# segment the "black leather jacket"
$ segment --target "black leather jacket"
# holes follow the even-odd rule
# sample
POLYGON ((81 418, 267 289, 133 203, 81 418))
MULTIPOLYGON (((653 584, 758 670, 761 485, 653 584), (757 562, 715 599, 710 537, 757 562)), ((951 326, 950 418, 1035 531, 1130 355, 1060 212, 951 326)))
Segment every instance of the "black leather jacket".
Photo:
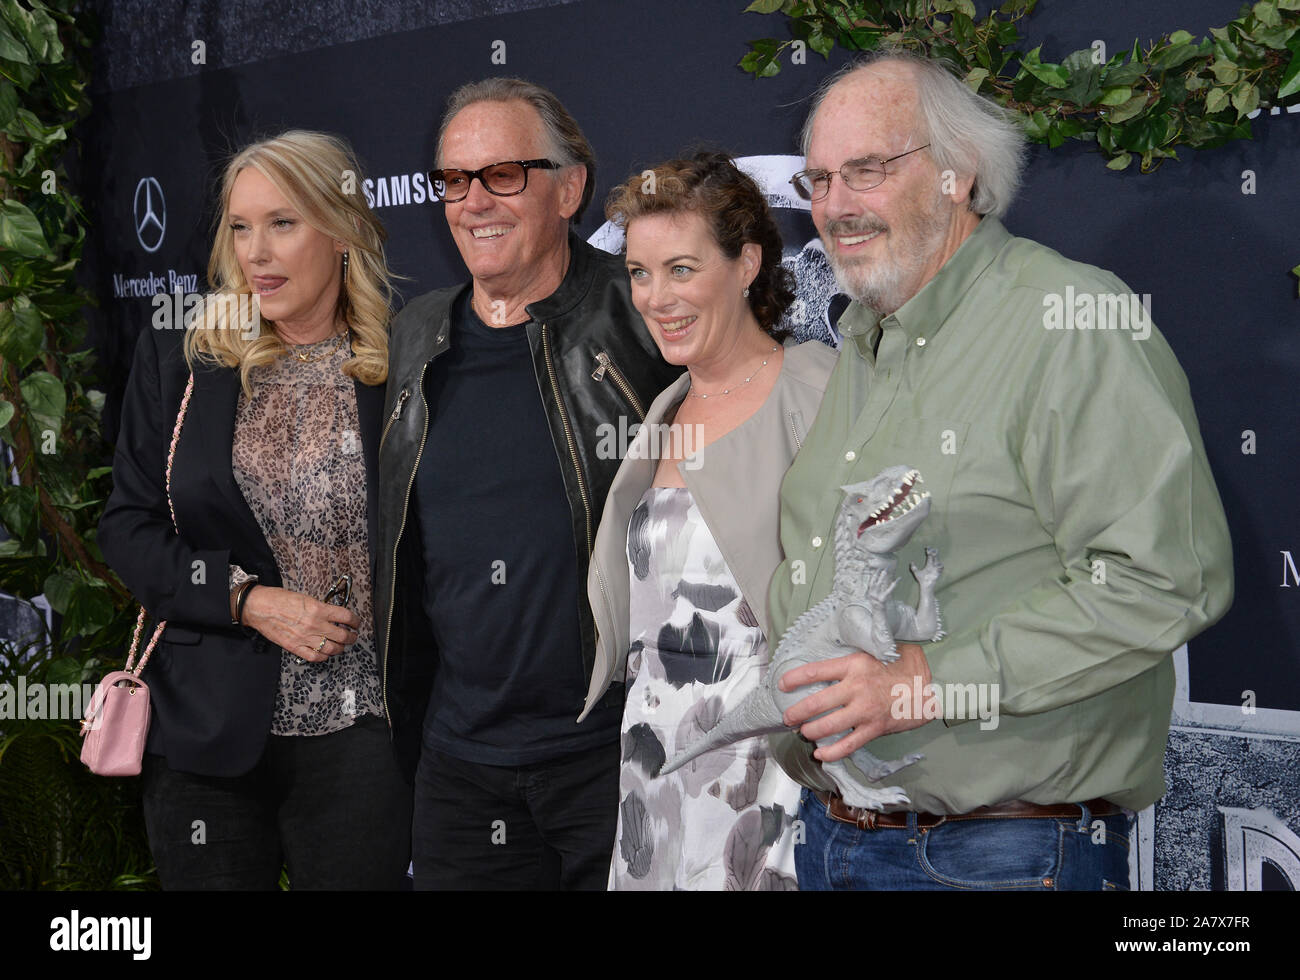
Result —
MULTIPOLYGON (((570 234, 571 260, 563 282, 552 296, 525 307, 532 318, 527 326, 538 386, 561 467, 572 516, 584 677, 590 679, 595 653, 595 625, 585 598, 590 550, 608 489, 626 449, 616 437, 617 454, 608 453, 610 438, 601 423, 610 423, 616 434, 642 421, 649 402, 683 370, 663 361, 630 297, 628 277, 621 259, 598 250, 570 234)), ((392 323, 385 415, 379 453, 379 542, 374 597, 377 620, 377 647, 386 711, 402 761, 412 770, 419 751, 419 738, 437 655, 422 601, 423 564, 417 534, 407 532, 413 484, 427 434, 428 416, 423 383, 428 364, 449 348, 453 302, 470 284, 430 292, 409 302, 392 323)), ((491 439, 491 432, 465 432, 466 439, 491 439)), ((574 718, 580 712, 583 691, 575 691, 574 718)), ((519 532, 528 533, 525 519, 519 532)))

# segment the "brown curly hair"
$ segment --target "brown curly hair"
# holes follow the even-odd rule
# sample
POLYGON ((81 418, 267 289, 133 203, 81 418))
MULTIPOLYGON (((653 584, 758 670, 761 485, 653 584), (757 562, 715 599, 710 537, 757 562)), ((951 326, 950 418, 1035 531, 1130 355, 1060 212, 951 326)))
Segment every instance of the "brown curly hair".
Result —
POLYGON ((748 303, 761 328, 780 343, 791 334, 779 326, 782 317, 795 298, 793 273, 782 265, 782 238, 763 194, 754 181, 737 167, 729 154, 716 150, 701 150, 688 159, 669 160, 628 178, 624 183, 612 189, 606 201, 606 217, 626 230, 628 223, 642 216, 693 211, 703 216, 717 245, 728 259, 737 260, 744 244, 753 242, 761 247, 762 258, 758 272, 749 289, 748 303))

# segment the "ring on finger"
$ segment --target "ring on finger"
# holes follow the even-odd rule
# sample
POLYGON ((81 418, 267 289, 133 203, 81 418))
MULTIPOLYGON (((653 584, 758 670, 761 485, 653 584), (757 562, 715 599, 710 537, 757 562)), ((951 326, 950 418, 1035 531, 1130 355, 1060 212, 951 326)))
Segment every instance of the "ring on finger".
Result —
POLYGON ((322 635, 320 644, 315 648, 315 653, 321 653, 325 644, 327 641, 327 637, 324 635, 322 635))

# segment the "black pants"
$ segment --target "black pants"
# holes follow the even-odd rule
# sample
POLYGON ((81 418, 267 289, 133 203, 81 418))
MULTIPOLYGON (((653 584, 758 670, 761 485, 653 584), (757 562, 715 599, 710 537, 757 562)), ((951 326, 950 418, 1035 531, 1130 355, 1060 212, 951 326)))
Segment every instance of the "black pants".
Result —
POLYGON ((412 835, 416 889, 547 890, 604 890, 607 886, 616 826, 619 777, 619 746, 611 744, 549 762, 519 767, 503 767, 466 762, 427 748, 422 752, 415 783, 415 812, 412 835))
POLYGON ((277 888, 282 863, 287 865, 291 888, 308 890, 397 889, 405 887, 410 850, 411 787, 403 781, 391 748, 387 725, 382 719, 362 715, 350 728, 320 736, 269 736, 264 756, 250 773, 232 778, 203 776, 171 770, 162 756, 146 754, 143 768, 144 810, 149 841, 164 889, 208 890, 213 889, 267 890, 277 888))

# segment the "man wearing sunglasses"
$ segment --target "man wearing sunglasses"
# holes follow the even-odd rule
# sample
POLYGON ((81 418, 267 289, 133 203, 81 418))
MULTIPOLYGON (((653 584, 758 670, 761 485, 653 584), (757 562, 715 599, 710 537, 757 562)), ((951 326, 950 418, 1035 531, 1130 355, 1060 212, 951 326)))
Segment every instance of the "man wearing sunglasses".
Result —
MULTIPOLYGON (((778 635, 830 592, 840 546, 835 523, 843 488, 901 464, 920 471, 921 481, 900 486, 894 507, 869 518, 883 524, 928 497, 931 512, 897 557, 900 570, 924 564, 927 547, 938 549, 944 567, 936 592, 945 631, 924 646, 899 642, 895 659, 858 652, 789 670, 778 683, 788 692, 822 681, 784 715, 807 740, 844 736, 821 749, 790 734, 777 737, 775 756, 805 787, 800 810, 807 837, 795 850, 800 889, 1127 889, 1131 813, 1164 795, 1163 760, 1174 687, 1173 650, 1222 616, 1232 599, 1232 556, 1225 518, 1203 447, 1185 378, 1171 350, 1117 277, 1010 234, 1000 222, 1017 185, 1024 150, 1013 122, 936 63, 891 51, 832 78, 818 94, 803 135, 808 167, 791 181, 806 199, 839 282, 854 300, 838 323, 844 342, 819 414, 782 486, 781 534, 786 560, 771 580, 770 615, 778 635), (879 760, 923 756, 870 788, 899 787, 908 801, 874 810, 845 802, 821 764, 853 764, 852 753, 865 744, 879 760)), ((894 596, 915 605, 916 585, 905 572, 894 596)))
POLYGON ((471 281, 417 297, 392 324, 385 428, 380 450, 381 497, 376 602, 385 703, 401 758, 416 769, 413 851, 416 888, 605 888, 617 814, 621 685, 578 725, 594 659, 595 630, 585 590, 591 541, 619 460, 602 449, 601 433, 640 424, 646 406, 679 372, 662 361, 631 301, 622 262, 589 246, 571 231, 595 192, 592 148, 553 93, 520 79, 492 78, 457 89, 448 101, 430 180, 471 281))

